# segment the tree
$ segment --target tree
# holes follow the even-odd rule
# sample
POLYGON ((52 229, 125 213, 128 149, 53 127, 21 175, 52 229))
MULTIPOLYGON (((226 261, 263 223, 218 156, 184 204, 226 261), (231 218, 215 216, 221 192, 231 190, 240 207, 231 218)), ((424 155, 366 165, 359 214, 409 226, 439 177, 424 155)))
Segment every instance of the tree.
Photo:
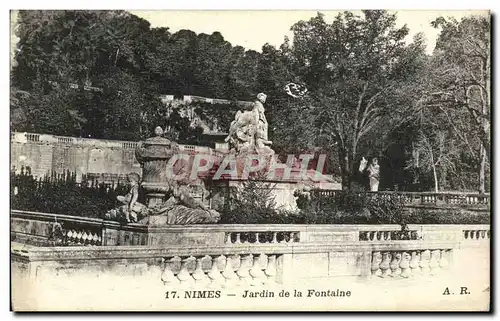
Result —
POLYGON ((15 106, 17 114, 25 116, 27 123, 13 122, 13 130, 29 130, 64 135, 135 140, 147 137, 155 125, 151 123, 157 121, 157 110, 161 108, 157 88, 142 76, 145 52, 149 33, 149 23, 123 11, 20 11, 19 35, 20 39, 16 59, 18 64, 12 71, 13 83, 19 90, 29 93, 15 106))
POLYGON ((490 59, 490 16, 471 16, 463 18, 460 22, 454 19, 437 18, 432 24, 435 28, 441 28, 441 32, 438 38, 433 56, 434 63, 430 79, 434 80, 429 85, 427 98, 430 104, 437 106, 447 117, 447 121, 464 144, 466 149, 479 165, 479 192, 485 192, 485 172, 490 159, 491 141, 490 127, 491 117, 490 70, 491 66, 490 59), (479 144, 480 148, 474 148, 479 144))
POLYGON ((398 94, 397 88, 408 82, 421 66, 424 53, 423 39, 417 37, 412 44, 406 45, 404 40, 409 31, 407 27, 395 28, 396 15, 377 10, 363 12, 363 17, 356 16, 350 12, 339 14, 331 24, 327 24, 321 14, 311 20, 298 22, 292 28, 294 33, 293 44, 282 46, 283 54, 288 60, 294 74, 309 88, 311 95, 297 104, 305 107, 301 121, 307 123, 305 131, 301 135, 321 142, 321 146, 338 149, 343 188, 349 188, 355 171, 355 162, 361 153, 369 151, 371 147, 364 144, 367 137, 371 134, 382 138, 391 127, 386 123, 381 127, 382 121, 400 122, 405 109, 393 104, 394 96, 398 94))

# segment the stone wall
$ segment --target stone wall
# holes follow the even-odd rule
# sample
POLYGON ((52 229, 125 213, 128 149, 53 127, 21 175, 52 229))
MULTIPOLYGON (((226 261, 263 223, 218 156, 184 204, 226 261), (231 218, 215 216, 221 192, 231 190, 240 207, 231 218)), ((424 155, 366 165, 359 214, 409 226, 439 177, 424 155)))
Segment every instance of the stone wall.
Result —
MULTIPOLYGON (((82 174, 90 174, 97 177, 104 176, 122 176, 131 172, 141 173, 141 168, 135 157, 135 149, 138 143, 129 141, 107 140, 58 136, 29 133, 11 133, 11 167, 20 170, 22 166, 29 166, 33 175, 41 177, 50 172, 62 173, 68 170, 77 173, 77 180, 81 180, 82 174)), ((180 145, 181 151, 188 153, 214 153, 211 148, 202 146, 180 145)))
MULTIPOLYGON (((134 244, 104 245, 88 242, 84 226, 95 227, 98 222, 73 218, 73 223, 83 224, 83 230, 71 230, 71 243, 54 246, 35 246, 24 243, 17 239, 11 243, 11 259, 14 309, 84 309, 91 306, 95 309, 113 309, 115 303, 126 309, 172 309, 173 301, 194 308, 182 300, 166 300, 166 292, 176 291, 183 296, 185 291, 220 291, 225 296, 233 293, 239 296, 238 307, 252 301, 240 299, 246 290, 277 292, 297 289, 307 293, 313 288, 319 291, 339 289, 353 293, 357 304, 377 302, 376 308, 395 307, 395 302, 406 305, 420 292, 431 298, 429 305, 443 299, 443 292, 447 287, 460 292, 460 286, 467 286, 474 295, 468 296, 467 307, 489 288, 490 238, 489 226, 483 225, 428 226, 424 225, 409 226, 409 238, 398 236, 399 226, 385 225, 226 225, 174 226, 155 230, 147 227, 110 225, 105 227, 120 233, 130 232, 154 234, 156 239, 171 235, 170 242, 145 245, 134 244)), ((35 221, 54 222, 49 214, 25 213, 14 213, 13 218, 35 221)), ((226 300, 198 300, 195 305, 197 310, 206 307, 228 309, 222 305, 226 300)), ((28 234, 42 226, 14 223, 16 232, 28 234)), ((328 306, 337 308, 344 303, 339 298, 323 298, 333 301, 328 306)), ((72 222, 71 217, 59 217, 58 221, 67 224, 72 222)), ((274 309, 279 309, 279 302, 272 300, 274 309)), ((419 299, 413 302, 422 306, 423 300, 419 299)))
POLYGON ((79 310, 91 308, 95 310, 171 310, 230 309, 228 294, 237 296, 232 302, 241 308, 258 309, 253 303, 258 301, 241 298, 249 291, 263 293, 300 290, 305 296, 280 302, 278 297, 270 298, 268 309, 275 310, 306 307, 335 309, 364 308, 374 310, 423 308, 444 310, 451 299, 465 298, 460 308, 487 308, 490 283, 489 277, 490 259, 490 225, 410 225, 408 234, 401 235, 399 225, 200 225, 154 228, 132 224, 125 226, 112 222, 51 214, 11 211, 11 259, 13 308, 17 311, 25 310, 79 310), (353 296, 351 301, 341 297, 310 298, 311 288, 314 293, 329 290, 349 291, 353 296), (54 235, 55 225, 60 223, 66 237, 59 243, 54 235), (466 287, 471 294, 466 297, 458 295, 443 296, 445 288, 460 295, 461 287, 466 287), (193 292, 204 296, 203 299, 186 301, 184 296, 193 292), (172 290, 181 295, 181 299, 171 300, 172 290), (207 296, 219 292, 223 301, 207 296), (357 305, 346 306, 350 301, 357 305))

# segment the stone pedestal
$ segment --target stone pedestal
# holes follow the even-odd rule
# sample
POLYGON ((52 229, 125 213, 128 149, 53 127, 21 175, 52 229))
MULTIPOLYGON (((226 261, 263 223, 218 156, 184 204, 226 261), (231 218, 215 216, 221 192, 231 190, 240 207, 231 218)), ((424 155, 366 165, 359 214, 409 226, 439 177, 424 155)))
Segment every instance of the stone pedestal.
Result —
POLYGON ((155 137, 147 139, 139 144, 136 150, 136 157, 140 164, 141 164, 143 176, 141 185, 145 193, 148 208, 164 201, 165 195, 169 191, 168 179, 173 173, 174 169, 170 165, 170 169, 167 165, 172 156, 180 152, 177 144, 159 135, 155 137))

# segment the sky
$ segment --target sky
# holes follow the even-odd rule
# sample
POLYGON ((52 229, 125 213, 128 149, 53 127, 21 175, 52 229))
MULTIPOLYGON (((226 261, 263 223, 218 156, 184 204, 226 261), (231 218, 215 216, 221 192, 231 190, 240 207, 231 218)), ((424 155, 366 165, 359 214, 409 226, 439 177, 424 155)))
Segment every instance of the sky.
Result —
MULTIPOLYGON (((182 29, 188 29, 198 33, 205 33, 210 34, 218 30, 233 46, 239 45, 249 49, 260 51, 265 42, 278 47, 283 43, 285 34, 292 40, 291 26, 299 20, 308 20, 316 15, 317 11, 273 11, 269 10, 253 11, 172 11, 155 10, 157 11, 129 11, 132 13, 149 21, 152 27, 169 27, 172 33, 182 29)), ((407 39, 410 43, 416 33, 423 32, 427 40, 427 52, 432 54, 439 31, 430 26, 431 21, 440 16, 453 17, 459 20, 463 17, 472 14, 488 14, 487 11, 443 11, 403 10, 397 12, 397 24, 399 28, 405 24, 411 29, 407 39)), ((325 16, 326 21, 330 23, 340 11, 321 11, 325 16)), ((354 12, 361 14, 360 10, 354 12)))

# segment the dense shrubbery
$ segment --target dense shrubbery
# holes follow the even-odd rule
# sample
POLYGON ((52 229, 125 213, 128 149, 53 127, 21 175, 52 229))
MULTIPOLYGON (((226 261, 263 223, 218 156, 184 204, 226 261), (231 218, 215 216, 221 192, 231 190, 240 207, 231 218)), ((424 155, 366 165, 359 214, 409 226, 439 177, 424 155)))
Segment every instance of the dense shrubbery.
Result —
POLYGON ((334 196, 327 196, 314 193, 296 193, 298 200, 297 204, 304 219, 305 223, 310 224, 403 224, 403 205, 396 197, 386 198, 368 198, 365 193, 347 191, 338 193, 334 196))
POLYGON ((481 212, 475 213, 470 211, 459 209, 405 209, 403 205, 395 195, 391 197, 384 195, 384 197, 370 197, 366 194, 357 192, 344 191, 337 193, 334 197, 313 193, 297 193, 297 204, 300 209, 300 216, 305 217, 304 222, 308 224, 399 224, 403 226, 407 224, 490 224, 490 214, 481 212))
POLYGON ((12 209, 42 212, 87 217, 100 217, 110 209, 118 205, 116 198, 117 195, 122 195, 127 193, 127 187, 123 184, 119 184, 114 187, 107 186, 103 184, 92 183, 88 185, 76 183, 76 175, 70 172, 60 175, 55 175, 47 176, 42 179, 38 180, 32 176, 29 172, 23 169, 20 174, 11 173, 11 191, 10 196, 12 209))
POLYGON ((429 210, 425 209, 419 209, 415 210, 410 210, 405 216, 406 220, 411 224, 490 224, 490 213, 480 212, 474 212, 458 209, 429 210))
POLYGON ((221 220, 220 224, 281 224, 300 223, 294 215, 285 211, 277 209, 275 198, 272 194, 273 184, 260 182, 256 180, 248 180, 242 184, 241 188, 234 188, 230 190, 230 194, 222 210, 221 220))
POLYGON ((357 191, 345 191, 336 193, 335 197, 313 193, 296 193, 299 211, 288 211, 277 209, 270 189, 272 184, 267 184, 249 180, 239 191, 234 190, 223 212, 221 223, 226 224, 398 224, 403 227, 408 224, 490 224, 490 218, 489 213, 478 213, 457 209, 405 209, 402 202, 396 197, 369 197, 364 193, 357 191))

